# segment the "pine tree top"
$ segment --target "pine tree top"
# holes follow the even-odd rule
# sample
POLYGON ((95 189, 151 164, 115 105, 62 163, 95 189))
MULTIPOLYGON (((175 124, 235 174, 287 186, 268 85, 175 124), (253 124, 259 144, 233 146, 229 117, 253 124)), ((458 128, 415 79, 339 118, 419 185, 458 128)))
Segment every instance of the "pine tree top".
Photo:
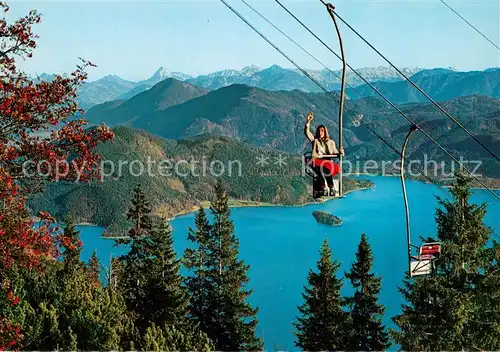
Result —
POLYGON ((459 172, 456 176, 456 180, 451 189, 452 200, 445 200, 438 198, 439 207, 436 212, 436 218, 438 238, 442 245, 441 253, 435 264, 439 272, 448 277, 452 276, 458 278, 467 273, 467 275, 477 273, 484 264, 487 259, 485 255, 487 251, 486 245, 492 234, 492 229, 484 224, 484 217, 486 214, 486 204, 477 205, 470 202, 471 192, 471 178, 464 174, 459 172))
POLYGON ((340 291, 343 284, 341 279, 337 278, 337 272, 340 266, 338 262, 332 258, 332 251, 328 244, 326 237, 321 246, 320 253, 320 257, 317 263, 317 272, 310 270, 307 279, 308 283, 303 294, 304 304, 298 307, 301 316, 297 317, 297 322, 293 324, 297 329, 296 335, 297 337, 296 345, 305 350, 339 350, 345 347, 348 327, 347 324, 348 318, 347 314, 343 309, 340 291))
POLYGON ((132 204, 127 213, 127 220, 133 220, 133 226, 129 233, 132 238, 143 235, 152 229, 153 226, 152 221, 152 212, 151 208, 150 203, 146 198, 145 192, 144 192, 141 184, 137 184, 134 190, 133 198, 131 202, 132 204))
POLYGON ((373 256, 372 251, 365 233, 361 234, 361 239, 356 252, 356 262, 353 263, 350 271, 345 274, 346 278, 350 279, 354 288, 358 288, 362 287, 364 282, 371 280, 373 284, 379 283, 375 286, 379 288, 380 284, 379 284, 380 279, 376 279, 374 274, 369 272, 372 270, 373 262, 373 256))
POLYGON ((70 266, 74 268, 77 268, 80 262, 80 256, 82 249, 83 242, 80 239, 80 231, 76 229, 73 219, 72 215, 69 213, 66 219, 66 224, 63 233, 61 237, 61 245, 64 249, 63 257, 63 261, 66 266, 70 266))
POLYGON ((229 216, 230 212, 228 204, 228 197, 223 181, 219 178, 215 186, 215 199, 211 203, 210 210, 211 208, 212 213, 217 214, 223 214, 229 216))

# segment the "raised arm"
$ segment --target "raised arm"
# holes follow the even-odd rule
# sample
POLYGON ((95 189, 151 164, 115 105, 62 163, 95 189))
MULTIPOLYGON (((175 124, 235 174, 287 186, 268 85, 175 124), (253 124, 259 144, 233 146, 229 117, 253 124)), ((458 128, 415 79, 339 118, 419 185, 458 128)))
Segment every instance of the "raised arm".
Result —
POLYGON ((313 114, 311 113, 309 113, 307 117, 306 123, 304 127, 304 132, 307 138, 310 142, 313 142, 315 138, 314 137, 310 130, 310 124, 313 118, 313 114))

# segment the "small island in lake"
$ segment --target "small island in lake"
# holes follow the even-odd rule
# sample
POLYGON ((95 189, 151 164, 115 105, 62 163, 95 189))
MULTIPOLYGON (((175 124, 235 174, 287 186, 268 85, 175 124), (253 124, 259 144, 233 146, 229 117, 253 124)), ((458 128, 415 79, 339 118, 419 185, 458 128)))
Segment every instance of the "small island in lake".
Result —
POLYGON ((338 217, 330 213, 322 211, 313 211, 312 214, 318 222, 324 224, 332 226, 339 226, 342 224, 342 220, 338 217))

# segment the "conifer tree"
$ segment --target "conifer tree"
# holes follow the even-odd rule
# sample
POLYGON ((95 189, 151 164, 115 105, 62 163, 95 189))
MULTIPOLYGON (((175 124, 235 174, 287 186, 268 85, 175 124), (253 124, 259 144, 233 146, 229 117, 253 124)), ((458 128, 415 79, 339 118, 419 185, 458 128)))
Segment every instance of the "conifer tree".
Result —
POLYGON ((376 276, 371 272, 373 264, 373 255, 366 236, 363 232, 356 254, 356 261, 352 266, 350 271, 344 275, 350 280, 355 291, 352 297, 347 297, 346 302, 349 308, 351 325, 349 335, 348 350, 365 351, 378 351, 386 349, 390 347, 389 336, 384 325, 382 323, 382 318, 385 308, 380 304, 377 301, 381 286, 381 278, 376 276))
MULTIPOLYGON (((90 280, 87 270, 67 270, 64 262, 55 261, 48 258, 44 266, 44 271, 32 271, 20 268, 16 273, 17 293, 24 298, 23 302, 11 308, 10 312, 4 310, 8 315, 14 317, 24 338, 22 350, 106 350, 129 349, 125 338, 134 327, 127 313, 125 304, 123 299, 118 293, 101 286, 97 286, 90 280)), ((77 267, 84 268, 84 263, 80 262, 77 267)))
POLYGON ((138 184, 134 189, 134 195, 132 201, 132 205, 129 209, 127 213, 127 220, 131 220, 133 223, 132 229, 130 230, 129 235, 133 238, 141 236, 144 233, 146 233, 152 229, 152 214, 149 201, 146 200, 146 197, 141 184, 138 184))
POLYGON ((500 308, 498 297, 500 293, 499 285, 490 279, 498 279, 497 273, 499 257, 498 244, 494 242, 492 247, 487 246, 493 231, 482 223, 486 210, 486 204, 478 205, 471 203, 470 179, 460 171, 451 190, 452 200, 437 199, 439 206, 436 213, 437 231, 438 239, 441 243, 441 253, 434 263, 433 277, 419 277, 407 278, 401 291, 408 304, 403 306, 403 313, 393 318, 400 330, 392 332, 396 342, 406 350, 469 350, 473 349, 496 350, 500 348, 498 319, 500 308))
POLYGON ((298 308, 301 315, 294 324, 297 330, 296 335, 297 337, 296 346, 304 350, 313 351, 334 351, 346 348, 348 337, 348 315, 343 309, 340 291, 343 284, 342 279, 337 279, 337 272, 341 264, 332 258, 332 252, 325 238, 320 251, 320 258, 317 263, 318 273, 310 270, 308 276, 308 286, 303 294, 304 304, 298 308))
POLYGON ((182 278, 180 275, 180 261, 176 258, 176 254, 173 247, 172 231, 167 221, 163 219, 159 219, 155 225, 148 240, 144 245, 144 249, 147 253, 146 266, 148 269, 148 294, 144 303, 144 313, 141 318, 159 326, 170 325, 175 325, 179 328, 184 327, 187 322, 188 306, 188 302, 187 293, 182 286, 182 278))
MULTIPOLYGON (((78 350, 114 350, 129 347, 124 338, 133 328, 133 324, 127 311, 123 297, 117 292, 106 287, 96 287, 89 281, 82 271, 78 271, 65 284, 61 303, 58 308, 60 312, 59 319, 60 330, 69 326, 76 336, 78 350)), ((61 339, 60 348, 67 351, 74 343, 73 339, 61 339)))
POLYGON ((213 223, 207 228, 203 212, 199 212, 197 218, 198 232, 191 232, 190 240, 194 241, 198 247, 194 252, 187 252, 188 267, 192 268, 199 267, 187 281, 190 294, 194 298, 193 303, 198 306, 192 313, 200 327, 214 343, 216 350, 254 350, 262 348, 262 341, 256 337, 255 331, 257 323, 256 315, 258 310, 245 301, 250 296, 252 291, 245 288, 245 284, 249 281, 247 274, 249 267, 242 260, 238 259, 239 249, 239 242, 234 233, 234 225, 231 221, 227 195, 220 180, 215 187, 215 198, 210 207, 213 217, 213 223))
POLYGON ((484 270, 484 274, 477 284, 477 291, 480 293, 473 297, 473 304, 475 305, 474 316, 468 323, 467 329, 474 331, 474 346, 481 346, 485 350, 500 350, 500 243, 493 239, 491 246, 487 248, 486 264, 484 270))
POLYGON ((100 285, 100 261, 98 257, 97 252, 95 249, 93 253, 87 264, 88 273, 90 280, 94 286, 95 287, 101 286, 100 285))
POLYGON ((208 260, 210 253, 208 245, 210 240, 210 226, 202 206, 196 214, 195 221, 195 229, 189 228, 188 238, 193 244, 193 248, 187 248, 184 253, 184 264, 191 274, 186 277, 185 280, 189 296, 189 310, 191 318, 195 321, 201 322, 207 311, 208 295, 209 289, 212 284, 210 280, 210 276, 206 275, 208 271, 210 262, 208 260))
POLYGON ((63 255, 62 255, 65 268, 66 271, 71 271, 76 270, 83 267, 80 257, 82 249, 82 243, 79 237, 79 232, 76 228, 71 213, 67 217, 66 224, 62 237, 61 244, 64 249, 63 255))
POLYGON ((150 206, 140 186, 136 187, 132 205, 128 213, 128 218, 133 220, 133 227, 129 230, 130 237, 127 241, 130 245, 130 252, 120 258, 122 267, 119 285, 124 295, 128 307, 135 316, 135 322, 141 334, 145 333, 148 327, 153 323, 159 326, 175 326, 179 329, 192 329, 188 325, 188 302, 187 293, 181 285, 182 281, 180 274, 180 264, 173 247, 173 240, 170 227, 166 220, 152 217, 150 206))
POLYGON ((132 221, 132 225, 128 233, 129 238, 116 240, 117 244, 126 244, 130 245, 130 249, 128 253, 119 257, 123 272, 119 287, 125 299, 128 308, 135 317, 137 326, 143 334, 145 330, 149 325, 147 319, 148 313, 145 306, 146 299, 149 294, 149 269, 147 265, 147 259, 149 254, 146 251, 146 246, 150 238, 153 225, 153 220, 149 202, 146 199, 142 186, 139 183, 135 188, 130 208, 127 213, 127 219, 132 221))

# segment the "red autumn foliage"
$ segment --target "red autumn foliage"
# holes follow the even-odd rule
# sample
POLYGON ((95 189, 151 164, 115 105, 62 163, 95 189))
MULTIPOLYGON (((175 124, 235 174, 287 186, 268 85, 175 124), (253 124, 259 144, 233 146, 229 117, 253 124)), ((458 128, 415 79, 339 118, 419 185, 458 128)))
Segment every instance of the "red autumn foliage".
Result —
MULTIPOLYGON (((8 270, 14 263, 19 267, 36 268, 44 257, 55 258, 58 254, 56 241, 64 240, 51 225, 54 220, 48 213, 38 214, 41 220, 37 228, 25 207, 25 198, 27 194, 18 181, 27 178, 45 179, 51 181, 65 180, 88 181, 99 176, 99 156, 96 151, 97 144, 113 139, 113 133, 104 126, 85 130, 86 120, 73 118, 81 112, 75 101, 77 89, 87 78, 86 68, 95 65, 84 60, 69 77, 56 76, 51 82, 34 81, 16 68, 16 59, 26 59, 31 57, 36 46, 37 37, 32 31, 32 25, 40 22, 40 15, 34 10, 13 23, 8 23, 4 15, 0 19, 0 283, 10 304, 17 305, 20 299, 14 295, 8 279, 8 270)), ((0 350, 12 348, 23 338, 18 327, 14 326, 6 319, 0 316, 0 350)), ((0 1, 0 11, 7 12, 9 7, 0 1)))
POLYGON ((23 336, 20 331, 20 328, 11 324, 7 319, 0 317, 0 350, 4 351, 5 350, 9 350, 18 343, 19 340, 23 338, 23 336))

